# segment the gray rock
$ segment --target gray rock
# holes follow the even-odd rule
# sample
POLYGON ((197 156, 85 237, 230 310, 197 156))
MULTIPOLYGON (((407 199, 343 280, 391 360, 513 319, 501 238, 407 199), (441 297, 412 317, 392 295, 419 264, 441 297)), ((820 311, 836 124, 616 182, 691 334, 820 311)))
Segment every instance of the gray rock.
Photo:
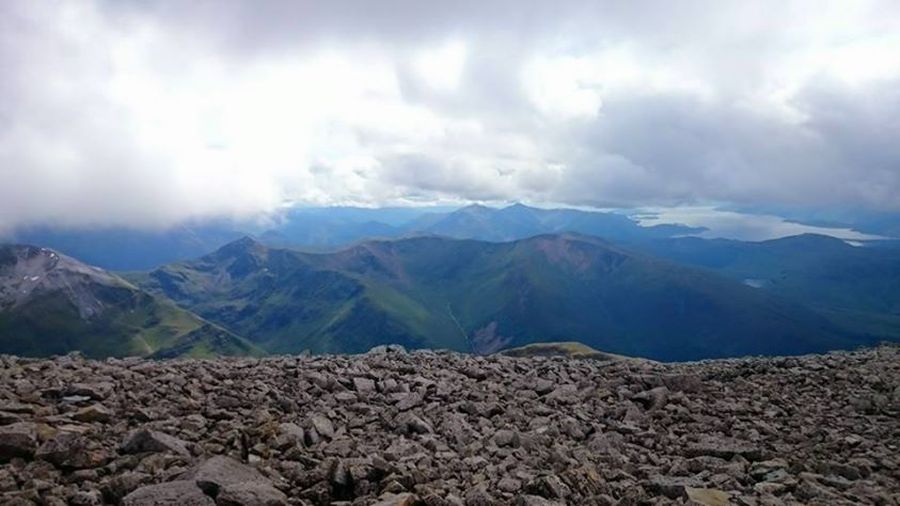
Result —
POLYGON ((94 383, 75 383, 69 386, 66 390, 66 396, 72 396, 87 397, 94 400, 101 401, 105 399, 111 395, 115 388, 115 385, 109 382, 98 382, 94 383))
POLYGON ((68 432, 62 432, 40 446, 34 454, 35 458, 49 462, 62 469, 87 469, 101 466, 107 459, 107 455, 101 450, 92 448, 87 438, 81 434, 68 432))
POLYGON ((193 480, 199 488, 209 495, 214 497, 218 495, 219 491, 227 485, 246 483, 261 483, 270 486, 270 482, 266 479, 255 469, 229 457, 221 456, 215 456, 197 465, 186 473, 181 479, 193 480))
POLYGON ((565 503, 560 502, 547 499, 539 496, 526 494, 517 497, 515 503, 516 506, 565 506, 565 503))
POLYGON ((370 349, 367 353, 369 355, 400 354, 402 355, 407 354, 407 350, 401 345, 397 344, 390 344, 386 345, 382 345, 376 346, 370 349))
POLYGON ((668 401, 669 393, 669 389, 663 385, 646 391, 644 391, 632 396, 632 400, 641 404, 645 409, 654 410, 664 407, 668 401))
POLYGON ((500 447, 518 447, 520 442, 519 435, 517 432, 505 429, 501 429, 494 434, 493 439, 496 445, 500 447))
POLYGON ((72 418, 77 421, 89 423, 94 422, 107 422, 112 418, 113 413, 101 404, 94 404, 80 409, 72 414, 72 418))
POLYGON ((335 430, 332 421, 327 416, 316 413, 309 417, 309 423, 319 436, 321 436, 330 439, 334 437, 335 430))
POLYGON ((269 484, 262 481, 250 481, 246 482, 228 484, 221 488, 216 498, 216 504, 219 506, 285 506, 288 502, 286 495, 269 484))
POLYGON ((18 422, 10 425, 0 426, 0 463, 7 462, 11 459, 18 457, 28 459, 32 457, 37 447, 37 437, 35 424, 26 422, 18 422))
POLYGON ((685 451, 686 455, 690 457, 694 457, 706 455, 726 459, 730 459, 735 456, 740 456, 752 461, 761 460, 762 456, 762 451, 754 445, 730 439, 707 438, 702 441, 688 445, 685 451))
POLYGON ((367 394, 375 391, 375 383, 372 379, 361 377, 354 377, 353 379, 354 389, 358 392, 367 394))
POLYGON ((215 506, 217 502, 202 492, 193 481, 172 481, 164 483, 142 487, 125 496, 121 502, 122 506, 215 506))
POLYGON ((413 506, 416 502, 417 499, 415 495, 410 493, 401 493, 397 494, 386 494, 379 497, 371 506, 413 506))
POLYGON ((424 401, 421 395, 417 393, 409 393, 402 396, 402 397, 397 404, 397 409, 401 411, 407 411, 414 408, 422 405, 424 401))
POLYGON ((148 452, 170 452, 190 458, 191 454, 184 441, 164 433, 145 429, 138 429, 129 433, 120 446, 120 452, 130 454, 148 452))
POLYGON ((570 489, 557 475, 546 475, 535 479, 526 485, 525 490, 530 494, 536 495, 548 499, 560 499, 565 500, 571 493, 570 489))
POLYGON ((655 494, 662 495, 670 499, 677 499, 686 496, 686 487, 701 487, 702 483, 691 477, 654 476, 649 479, 645 486, 649 491, 655 494))

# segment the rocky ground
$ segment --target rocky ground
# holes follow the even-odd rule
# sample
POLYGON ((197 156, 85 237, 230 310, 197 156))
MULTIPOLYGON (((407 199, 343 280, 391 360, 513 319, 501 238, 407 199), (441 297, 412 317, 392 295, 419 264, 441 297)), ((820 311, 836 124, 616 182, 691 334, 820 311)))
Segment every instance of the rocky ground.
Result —
POLYGON ((76 355, 47 360, 0 357, 0 504, 247 505, 312 504, 446 505, 659 504, 900 504, 900 347, 882 347, 863 351, 791 358, 745 359, 683 364, 543 358, 477 357, 458 354, 381 349, 363 356, 151 361, 135 359, 85 360, 76 355))

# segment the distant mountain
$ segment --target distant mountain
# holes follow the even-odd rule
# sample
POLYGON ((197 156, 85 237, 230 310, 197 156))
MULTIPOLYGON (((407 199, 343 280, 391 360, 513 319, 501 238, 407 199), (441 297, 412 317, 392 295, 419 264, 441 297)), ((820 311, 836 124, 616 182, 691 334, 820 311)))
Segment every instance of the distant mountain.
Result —
POLYGON ((117 276, 96 267, 92 267, 49 249, 18 245, 0 246, 0 352, 31 356, 45 356, 79 350, 92 357, 132 355, 179 355, 202 356, 217 354, 254 354, 260 350, 225 330, 200 318, 168 301, 159 299, 139 289, 117 276))
POLYGON ((242 239, 198 260, 174 264, 130 278, 148 290, 167 297, 272 352, 362 352, 377 344, 398 343, 411 347, 447 348, 485 353, 536 342, 576 340, 611 353, 668 360, 756 354, 793 354, 851 346, 860 342, 808 309, 718 275, 629 252, 596 238, 569 234, 540 236, 513 242, 501 243, 428 237, 368 242, 334 253, 316 254, 269 248, 250 239, 242 239))
POLYGON ((796 300, 815 308, 839 324, 854 331, 870 334, 873 338, 900 339, 900 249, 885 247, 858 247, 829 236, 807 234, 760 242, 745 242, 729 240, 707 240, 696 238, 680 238, 632 243, 628 247, 681 263, 706 268, 767 292, 796 300))
POLYGON ((407 226, 409 233, 438 235, 455 238, 502 242, 522 239, 538 235, 570 232, 601 237, 609 240, 644 239, 666 237, 700 232, 704 229, 677 225, 659 225, 645 228, 630 217, 616 213, 567 209, 541 209, 518 204, 502 208, 494 208, 477 205, 472 205, 447 214, 425 216, 407 226))
POLYGON ((145 231, 122 228, 68 229, 46 227, 34 227, 17 230, 9 241, 24 244, 35 244, 50 248, 88 263, 110 270, 148 270, 167 263, 199 257, 243 236, 248 232, 239 232, 225 224, 205 224, 190 226, 180 226, 162 231, 145 231))
POLYGON ((279 247, 299 247, 316 250, 330 250, 366 239, 399 237, 409 233, 412 226, 425 216, 442 215, 453 210, 445 207, 397 207, 375 208, 343 207, 299 207, 290 210, 278 221, 277 225, 257 235, 260 241, 270 246, 279 247))
POLYGON ((416 212, 391 208, 385 209, 333 208, 298 209, 289 213, 279 225, 259 235, 259 241, 273 247, 303 247, 307 249, 331 250, 367 239, 380 239, 432 235, 454 238, 501 242, 517 240, 543 234, 573 232, 617 240, 625 240, 659 238, 698 232, 704 229, 675 225, 641 226, 634 220, 622 214, 568 209, 542 209, 516 204, 501 209, 476 204, 451 211, 442 212, 433 209, 419 208, 416 212))
POLYGON ((492 241, 509 241, 546 233, 576 232, 618 240, 658 238, 694 232, 701 230, 677 225, 642 227, 633 220, 621 214, 558 209, 546 210, 517 204, 501 209, 474 205, 456 210, 440 207, 381 208, 335 207, 292 208, 266 227, 247 223, 241 224, 222 221, 189 224, 158 231, 147 231, 122 228, 94 228, 71 229, 52 227, 30 227, 17 230, 3 241, 44 246, 105 269, 117 271, 144 271, 166 264, 200 257, 246 235, 253 236, 268 246, 301 248, 308 251, 332 251, 365 240, 431 235, 492 241))

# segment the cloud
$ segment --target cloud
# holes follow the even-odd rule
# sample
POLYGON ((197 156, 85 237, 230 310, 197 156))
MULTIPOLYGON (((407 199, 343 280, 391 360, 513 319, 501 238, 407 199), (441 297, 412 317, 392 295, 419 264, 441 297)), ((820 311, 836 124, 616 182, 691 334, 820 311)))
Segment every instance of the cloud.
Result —
POLYGON ((538 0, 442 3, 410 1, 246 2, 231 0, 186 2, 112 2, 92 0, 52 3, 12 0, 0 6, 0 229, 27 224, 165 226, 195 218, 264 216, 291 202, 315 204, 391 204, 428 201, 517 200, 603 206, 658 206, 712 203, 900 210, 900 91, 900 9, 894 2, 773 2, 710 4, 706 2, 546 2, 538 0))

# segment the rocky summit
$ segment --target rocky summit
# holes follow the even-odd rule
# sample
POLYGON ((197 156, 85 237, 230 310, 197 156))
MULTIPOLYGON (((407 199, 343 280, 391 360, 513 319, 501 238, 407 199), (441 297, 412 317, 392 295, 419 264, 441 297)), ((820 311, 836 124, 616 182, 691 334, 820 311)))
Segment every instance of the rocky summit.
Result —
POLYGON ((853 504, 900 505, 900 347, 887 346, 858 351, 784 358, 752 358, 669 364, 632 360, 606 361, 548 357, 481 356, 381 347, 365 355, 152 361, 140 359, 87 360, 76 354, 50 359, 0 358, 0 503, 63 505, 279 505, 283 504, 424 505, 692 504, 696 505, 853 504))

